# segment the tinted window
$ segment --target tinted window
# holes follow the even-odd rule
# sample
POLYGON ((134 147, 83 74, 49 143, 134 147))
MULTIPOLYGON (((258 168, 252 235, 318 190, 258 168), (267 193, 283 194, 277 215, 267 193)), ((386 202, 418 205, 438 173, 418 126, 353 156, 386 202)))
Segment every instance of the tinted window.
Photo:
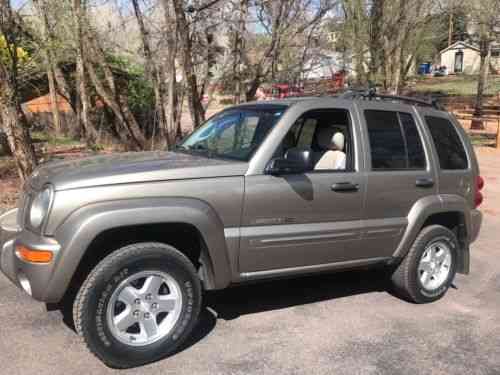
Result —
POLYGON ((403 128, 406 141, 407 150, 408 156, 408 169, 424 169, 426 165, 425 154, 422 145, 421 138, 419 134, 415 123, 413 118, 410 114, 406 113, 399 113, 401 124, 403 128))
POLYGON ((428 116, 425 118, 437 151, 441 168, 450 170, 467 169, 468 164, 465 150, 456 130, 451 122, 443 118, 428 116))
POLYGON ((371 151, 372 169, 376 170, 385 169, 405 169, 407 166, 407 161, 405 144, 397 113, 388 111, 365 110, 365 114, 368 130, 371 151))

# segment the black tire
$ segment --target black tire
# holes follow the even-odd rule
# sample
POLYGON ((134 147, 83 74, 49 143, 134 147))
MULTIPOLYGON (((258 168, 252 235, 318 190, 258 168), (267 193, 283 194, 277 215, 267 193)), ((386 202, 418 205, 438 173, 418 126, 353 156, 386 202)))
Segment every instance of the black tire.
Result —
POLYGON ((452 231, 445 227, 438 225, 424 227, 417 237, 407 255, 392 274, 392 280, 396 293, 406 300, 416 303, 427 303, 435 301, 443 297, 452 283, 456 274, 459 246, 456 236, 452 231), (423 254, 428 245, 438 240, 446 242, 449 246, 451 254, 451 265, 449 274, 445 282, 438 288, 433 290, 429 290, 424 287, 420 281, 418 273, 418 265, 423 254))
POLYGON ((77 333, 82 337, 89 350, 107 365, 113 368, 128 368, 142 365, 158 360, 174 353, 189 335, 197 323, 202 301, 200 280, 193 265, 187 257, 173 247, 158 243, 141 243, 127 246, 115 251, 102 260, 93 270, 82 285, 76 297, 73 307, 73 316, 77 333), (107 307, 113 292, 122 281, 131 275, 144 271, 159 271, 167 273, 174 278, 180 287, 183 302, 179 318, 170 333, 161 339, 146 346, 134 346, 128 345, 116 339, 111 332, 106 317, 107 307))

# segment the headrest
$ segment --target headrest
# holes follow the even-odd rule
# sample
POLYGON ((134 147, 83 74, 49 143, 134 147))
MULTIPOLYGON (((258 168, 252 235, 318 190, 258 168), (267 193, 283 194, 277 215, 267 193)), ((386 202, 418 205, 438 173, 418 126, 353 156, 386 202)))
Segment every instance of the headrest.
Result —
POLYGON ((334 149, 339 151, 343 151, 344 150, 345 140, 345 136, 340 132, 336 132, 333 136, 331 140, 331 145, 333 150, 334 149))

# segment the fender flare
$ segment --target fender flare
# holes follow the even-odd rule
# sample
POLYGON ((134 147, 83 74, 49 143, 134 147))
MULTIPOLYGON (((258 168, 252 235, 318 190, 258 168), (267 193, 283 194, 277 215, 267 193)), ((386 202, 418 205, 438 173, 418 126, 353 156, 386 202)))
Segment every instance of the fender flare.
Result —
MULTIPOLYGON (((465 227, 468 235, 472 233, 471 222, 469 212, 470 208, 466 200, 461 196, 450 194, 442 194, 440 195, 428 196, 420 199, 413 205, 407 217, 408 224, 400 242, 392 257, 398 260, 403 259, 409 251, 425 222, 434 214, 450 212, 457 212, 463 215, 465 227)), ((462 273, 468 273, 469 265, 469 244, 467 240, 459 255, 459 260, 458 271, 462 273)))
POLYGON ((97 236, 107 230, 128 226, 167 223, 177 223, 190 224, 198 230, 207 248, 202 250, 201 259, 206 268, 204 270, 208 289, 220 289, 229 285, 231 280, 231 271, 226 242, 224 235, 224 226, 220 218, 212 207, 204 201, 190 198, 144 198, 112 201, 97 203, 82 207, 75 211, 56 229, 54 236, 60 244, 63 250, 56 260, 56 270, 49 283, 48 290, 56 291, 52 299, 58 299, 62 298, 88 247, 97 236))

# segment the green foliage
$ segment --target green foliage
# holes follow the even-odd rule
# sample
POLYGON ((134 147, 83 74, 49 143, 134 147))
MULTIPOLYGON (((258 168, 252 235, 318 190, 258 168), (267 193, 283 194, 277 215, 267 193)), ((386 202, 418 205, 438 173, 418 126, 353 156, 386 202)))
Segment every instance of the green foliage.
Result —
POLYGON ((150 79, 146 78, 146 73, 144 67, 133 63, 123 56, 115 55, 109 55, 108 60, 115 74, 118 78, 118 85, 126 87, 128 102, 132 111, 136 114, 140 115, 154 110, 155 100, 153 86, 150 79))
MULTIPOLYGON (((8 44, 4 36, 0 34, 0 58, 4 64, 9 65, 11 64, 11 55, 13 55, 13 51, 16 46, 8 45, 8 44)), ((20 47, 16 47, 16 56, 19 63, 27 62, 29 59, 29 55, 27 51, 20 47)))

